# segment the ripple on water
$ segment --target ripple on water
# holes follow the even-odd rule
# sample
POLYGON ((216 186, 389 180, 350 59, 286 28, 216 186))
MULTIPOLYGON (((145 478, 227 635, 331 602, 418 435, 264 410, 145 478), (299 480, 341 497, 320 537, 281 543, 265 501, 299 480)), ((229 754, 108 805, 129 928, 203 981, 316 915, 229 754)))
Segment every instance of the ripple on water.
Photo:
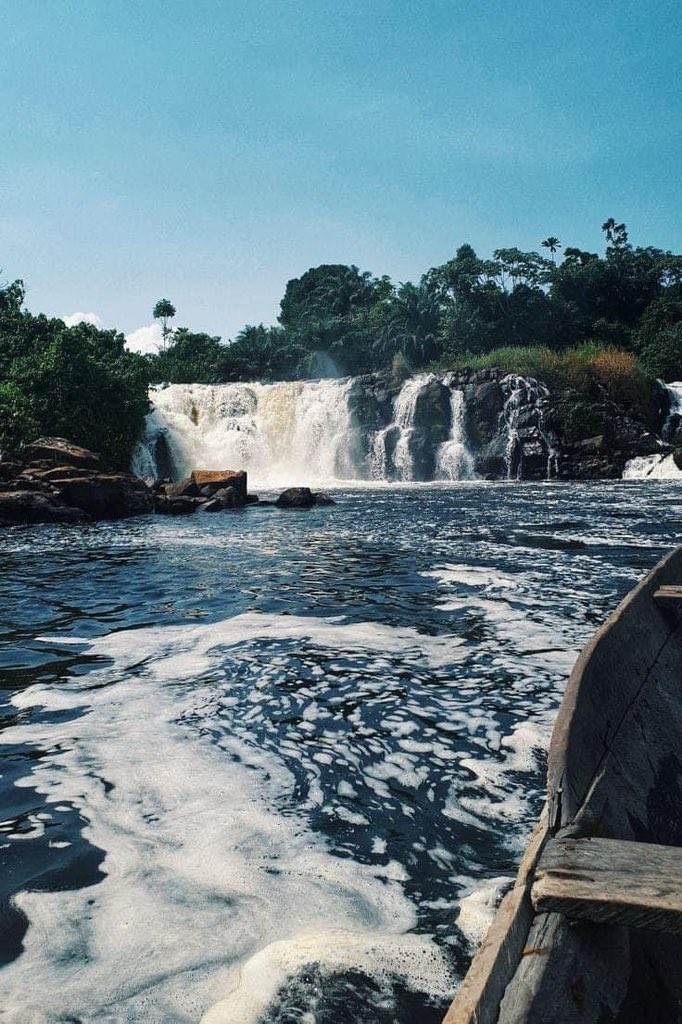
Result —
POLYGON ((343 492, 337 506, 297 516, 263 512, 171 522, 148 519, 97 527, 8 530, 0 542, 0 568, 8 585, 0 617, 0 661, 5 689, 1 739, 9 769, 3 781, 0 856, 13 870, 4 872, 5 967, 0 975, 7 1019, 170 1021, 325 1021, 401 1021, 438 1020, 513 870, 542 798, 545 753, 558 700, 577 650, 609 609, 678 537, 682 505, 664 485, 439 486, 343 492))

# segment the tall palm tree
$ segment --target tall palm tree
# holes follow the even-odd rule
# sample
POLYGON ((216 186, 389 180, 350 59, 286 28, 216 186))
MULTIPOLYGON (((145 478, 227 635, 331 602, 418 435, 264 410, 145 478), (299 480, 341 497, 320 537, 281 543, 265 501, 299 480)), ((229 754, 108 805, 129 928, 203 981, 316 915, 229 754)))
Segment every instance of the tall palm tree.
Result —
POLYGON ((614 218, 610 216, 602 225, 602 231, 604 231, 608 242, 612 242, 614 239, 614 232, 616 231, 617 225, 614 218))
POLYGON ((560 247, 561 249, 560 240, 554 236, 550 236, 541 242, 541 245, 550 251, 553 264, 555 261, 555 254, 560 247))

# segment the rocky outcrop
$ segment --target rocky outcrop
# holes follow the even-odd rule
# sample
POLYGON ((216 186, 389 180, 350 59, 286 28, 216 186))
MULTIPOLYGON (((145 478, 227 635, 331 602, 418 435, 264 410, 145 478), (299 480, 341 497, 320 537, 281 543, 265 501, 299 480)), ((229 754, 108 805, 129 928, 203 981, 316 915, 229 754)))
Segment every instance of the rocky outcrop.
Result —
POLYGON ((60 438, 41 438, 24 448, 18 458, 0 460, 0 525, 43 522, 69 523, 103 519, 114 519, 149 513, 154 510, 154 493, 146 484, 130 473, 116 472, 108 468, 99 455, 60 438))
POLYGON ((43 437, 27 446, 22 454, 25 461, 28 465, 39 465, 43 463, 52 466, 73 466, 81 469, 96 470, 103 468, 102 457, 98 454, 76 445, 63 438, 43 437))
POLYGON ((83 523, 91 518, 87 513, 78 508, 69 507, 63 504, 54 496, 34 490, 15 489, 6 491, 0 490, 0 526, 41 523, 83 523))

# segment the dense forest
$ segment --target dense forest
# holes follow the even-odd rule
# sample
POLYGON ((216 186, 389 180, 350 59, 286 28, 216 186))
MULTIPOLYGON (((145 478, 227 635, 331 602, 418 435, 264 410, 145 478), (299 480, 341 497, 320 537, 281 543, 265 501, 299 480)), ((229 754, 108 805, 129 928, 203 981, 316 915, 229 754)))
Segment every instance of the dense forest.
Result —
POLYGON ((545 377, 580 363, 598 364, 599 358, 632 374, 682 379, 682 256, 653 247, 632 246, 625 226, 611 218, 604 223, 605 249, 602 255, 566 245, 552 235, 540 243, 544 253, 498 248, 491 259, 480 258, 469 244, 462 245, 451 260, 426 272, 417 283, 394 284, 387 276, 377 277, 352 265, 320 265, 287 282, 276 326, 246 325, 232 342, 170 324, 177 312, 168 298, 157 301, 153 314, 163 323, 161 351, 148 357, 126 351, 124 335, 83 323, 73 327, 23 309, 24 285, 19 280, 0 289, 0 447, 11 448, 39 433, 60 434, 105 452, 116 463, 127 459, 146 411, 148 383, 295 379, 356 374, 385 370, 401 375, 426 368, 495 365, 545 377))

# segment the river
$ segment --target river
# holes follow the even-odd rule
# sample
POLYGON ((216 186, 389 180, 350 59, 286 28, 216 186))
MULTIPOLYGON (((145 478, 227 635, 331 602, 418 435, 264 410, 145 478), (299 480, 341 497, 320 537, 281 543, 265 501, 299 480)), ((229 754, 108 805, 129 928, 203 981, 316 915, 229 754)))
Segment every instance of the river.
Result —
POLYGON ((577 651, 617 602, 682 535, 682 490, 668 480, 587 484, 468 482, 336 490, 336 506, 288 513, 268 507, 176 520, 150 516, 106 525, 6 529, 0 536, 1 582, 2 779, 0 783, 0 1000, 6 1021, 197 1022, 240 1024, 434 1024, 439 1021, 518 859, 543 799, 543 769, 553 718, 577 651))

